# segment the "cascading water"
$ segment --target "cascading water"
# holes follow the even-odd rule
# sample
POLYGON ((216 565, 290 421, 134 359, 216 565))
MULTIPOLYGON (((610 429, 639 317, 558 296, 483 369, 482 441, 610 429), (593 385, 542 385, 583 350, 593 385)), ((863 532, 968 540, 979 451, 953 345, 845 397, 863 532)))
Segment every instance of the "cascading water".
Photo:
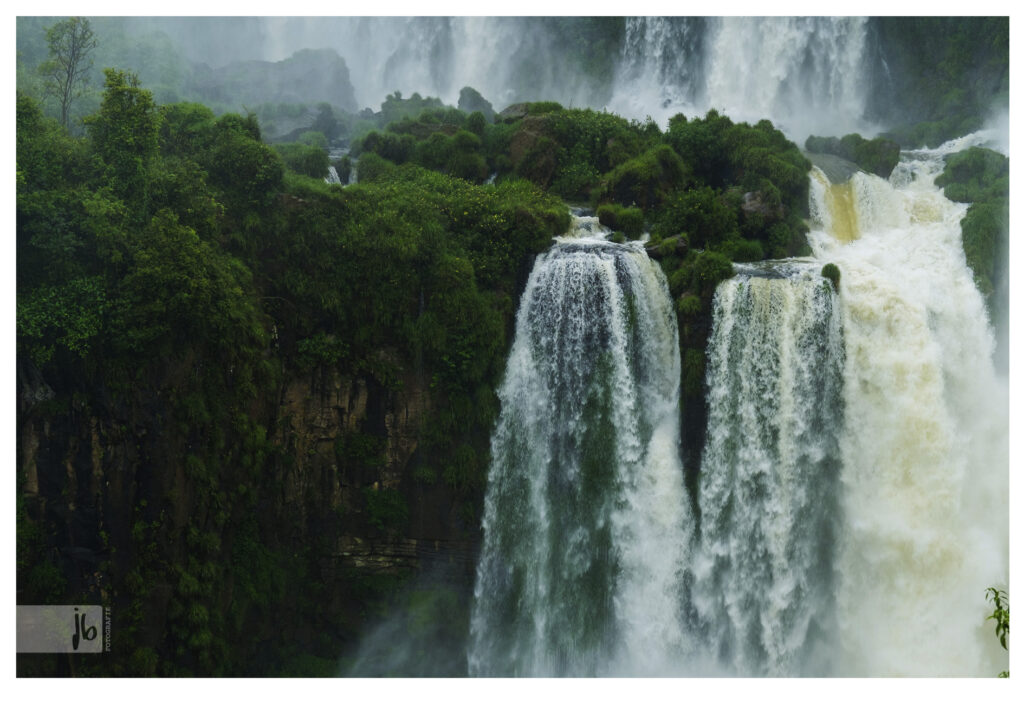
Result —
POLYGON ((703 60, 707 21, 703 18, 677 17, 642 17, 626 19, 622 49, 610 108, 617 113, 632 116, 654 115, 666 110, 677 111, 694 106, 704 92, 703 60))
MULTIPOLYGON (((243 55, 280 62, 300 48, 334 48, 346 61, 358 104, 376 109, 394 91, 440 97, 447 104, 456 105, 461 87, 473 86, 499 110, 516 101, 556 100, 567 106, 606 108, 630 118, 642 119, 648 115, 663 123, 678 111, 693 116, 714 108, 737 120, 755 121, 768 117, 798 142, 810 133, 838 134, 869 129, 862 122, 868 78, 883 67, 867 49, 867 18, 797 17, 628 17, 617 34, 609 28, 606 37, 618 45, 611 75, 581 71, 578 46, 559 19, 512 17, 270 17, 237 19, 249 41, 238 49, 243 55)), ((195 37, 181 37, 198 60, 217 64, 222 52, 196 45, 195 37)))
POLYGON ((700 115, 713 107, 735 119, 755 122, 768 116, 799 141, 815 130, 833 133, 851 132, 863 127, 861 117, 864 101, 866 18, 794 17, 767 17, 679 18, 649 17, 628 19, 615 88, 610 106, 614 111, 637 118, 649 113, 661 122, 677 112, 700 115))
POLYGON ((475 591, 468 658, 470 675, 617 675, 662 674, 678 670, 688 647, 683 628, 683 581, 692 522, 678 452, 679 433, 678 398, 680 363, 675 316, 664 275, 638 242, 621 245, 608 242, 595 218, 577 218, 576 237, 559 238, 553 249, 538 258, 524 292, 504 381, 499 391, 503 407, 492 441, 492 459, 483 520, 484 538, 475 591))
POLYGON ((1006 666, 1006 658, 986 621, 985 587, 1006 584, 1008 573, 1008 395, 992 368, 993 338, 981 296, 975 286, 962 249, 959 222, 967 207, 947 200, 933 182, 942 169, 942 157, 960 146, 951 144, 937 150, 905 153, 889 182, 864 173, 854 175, 846 197, 833 197, 834 188, 820 170, 813 171, 811 209, 816 228, 809 236, 817 258, 839 265, 846 355, 844 390, 846 421, 841 443, 843 524, 837 559, 837 608, 842 664, 839 675, 991 676, 1006 666))
POLYGON ((831 283, 817 274, 818 266, 788 261, 757 269, 742 265, 735 277, 719 285, 714 299, 714 325, 708 345, 708 427, 700 478, 701 546, 694 564, 694 602, 707 649, 730 673, 742 675, 824 675, 830 671, 831 634, 835 633, 832 567, 837 521, 836 500, 839 466, 838 440, 842 427, 842 338, 838 300, 831 283))

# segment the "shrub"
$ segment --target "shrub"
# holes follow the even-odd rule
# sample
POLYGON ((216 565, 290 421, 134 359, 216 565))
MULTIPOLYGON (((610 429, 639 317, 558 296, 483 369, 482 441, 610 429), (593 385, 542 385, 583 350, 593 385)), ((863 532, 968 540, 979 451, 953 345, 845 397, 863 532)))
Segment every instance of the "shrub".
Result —
POLYGON ((973 203, 1006 197, 1008 192, 1009 178, 1009 159, 1003 155, 988 149, 974 147, 952 155, 947 159, 943 173, 936 178, 935 184, 944 188, 944 193, 950 200, 973 203))
POLYGON ((326 150, 329 142, 323 132, 312 130, 301 133, 298 139, 299 143, 310 146, 317 147, 321 149, 326 150))
POLYGON ((701 306, 701 301, 700 297, 691 293, 687 293, 679 298, 677 302, 677 310, 679 314, 685 317, 691 317, 695 316, 700 312, 701 306))
POLYGON ((384 177, 393 171, 396 166, 373 152, 363 154, 359 159, 357 166, 357 171, 359 183, 366 183, 375 181, 384 177))
POLYGON ((756 240, 740 239, 736 239, 727 243, 723 251, 734 261, 741 262, 746 262, 759 261, 764 259, 764 251, 762 243, 756 240))
POLYGON ((314 178, 326 178, 330 166, 327 152, 321 147, 296 142, 290 143, 277 144, 273 147, 281 157, 286 167, 297 173, 314 178))
POLYGON ((805 143, 805 147, 809 152, 831 154, 855 163, 863 170, 886 179, 890 176, 899 159, 900 147, 897 142, 882 137, 866 140, 860 134, 852 133, 841 138, 809 136, 805 143))
POLYGON ((719 282, 733 276, 734 270, 732 264, 726 256, 718 252, 706 251, 697 256, 694 266, 694 284, 700 287, 703 295, 709 296, 713 293, 719 282))
POLYGON ((602 181, 600 200, 610 199, 625 205, 637 205, 644 210, 658 205, 665 201, 674 190, 683 186, 688 179, 689 171, 681 159, 668 145, 663 144, 647 151, 635 158, 629 160, 613 169, 602 181))
POLYGON ((483 114, 479 111, 473 112, 466 118, 465 129, 472 133, 482 137, 486 128, 487 121, 483 114))
POLYGON ((835 291, 838 293, 840 281, 840 271, 834 263, 828 263, 822 268, 821 273, 822 276, 830 281, 835 291))
POLYGON ((738 219, 737 210, 725 202, 720 193, 709 187, 705 186, 698 188, 676 192, 669 198, 656 222, 656 231, 663 236, 683 231, 688 233, 689 242, 694 248, 715 247, 729 239, 735 238, 738 233, 738 219))
POLYGON ((598 219, 601 224, 614 230, 620 230, 631 239, 635 239, 642 234, 644 221, 643 212, 640 208, 627 208, 614 204, 603 204, 597 208, 598 219))
POLYGON ((399 532, 405 527, 408 521, 408 507, 404 496, 397 490, 390 488, 379 489, 372 487, 364 487, 363 493, 366 504, 368 523, 379 530, 391 533, 399 532))
POLYGON ((967 262, 973 273, 977 287, 985 297, 990 297, 996 288, 996 284, 1001 278, 1005 279, 1007 266, 1006 255, 1008 224, 1008 209, 1007 200, 999 200, 972 204, 961 222, 962 240, 967 262))

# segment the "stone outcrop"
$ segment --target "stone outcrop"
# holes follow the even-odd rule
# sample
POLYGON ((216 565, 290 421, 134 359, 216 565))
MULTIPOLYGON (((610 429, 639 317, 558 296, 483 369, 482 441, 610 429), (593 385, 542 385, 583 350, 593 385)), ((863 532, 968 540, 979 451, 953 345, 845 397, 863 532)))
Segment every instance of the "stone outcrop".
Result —
POLYGON ((279 62, 253 61, 234 62, 218 69, 198 68, 193 77, 195 91, 206 101, 217 103, 228 103, 239 108, 244 105, 252 107, 264 103, 289 103, 312 104, 326 102, 348 112, 355 112, 358 108, 348 69, 344 59, 333 49, 304 49, 279 62))

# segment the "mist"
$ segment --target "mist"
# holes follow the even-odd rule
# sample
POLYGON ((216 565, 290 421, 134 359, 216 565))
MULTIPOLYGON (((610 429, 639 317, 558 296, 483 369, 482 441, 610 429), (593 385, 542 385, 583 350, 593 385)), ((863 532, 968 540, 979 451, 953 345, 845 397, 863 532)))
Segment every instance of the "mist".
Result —
POLYGON ((520 101, 557 100, 566 106, 606 109, 633 119, 653 118, 663 126, 673 114, 701 115, 712 107, 737 120, 754 122, 768 118, 796 141, 812 133, 877 132, 876 127, 863 116, 872 67, 865 49, 867 18, 601 18, 388 17, 154 18, 126 19, 124 29, 138 36, 160 32, 170 39, 186 61, 218 70, 240 61, 280 62, 302 49, 331 49, 346 62, 353 88, 355 107, 376 109, 394 91, 434 96, 453 106, 462 87, 473 86, 499 110, 520 101))

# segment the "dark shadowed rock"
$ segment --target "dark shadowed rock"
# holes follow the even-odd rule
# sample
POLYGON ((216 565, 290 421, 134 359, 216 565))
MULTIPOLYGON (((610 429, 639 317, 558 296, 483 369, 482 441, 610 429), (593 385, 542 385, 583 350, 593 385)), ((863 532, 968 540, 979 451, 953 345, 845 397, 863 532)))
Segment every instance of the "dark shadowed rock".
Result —
POLYGON ((467 86, 461 89, 458 102, 458 109, 467 113, 472 113, 478 111, 482 113, 488 122, 494 122, 495 114, 492 104, 481 96, 481 94, 471 87, 467 86))

